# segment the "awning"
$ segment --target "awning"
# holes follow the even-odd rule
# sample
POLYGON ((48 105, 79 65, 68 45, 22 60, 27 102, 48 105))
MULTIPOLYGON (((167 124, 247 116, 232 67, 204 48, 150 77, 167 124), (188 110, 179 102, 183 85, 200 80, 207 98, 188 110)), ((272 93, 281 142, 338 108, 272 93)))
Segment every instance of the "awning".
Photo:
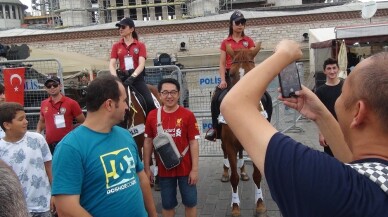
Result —
POLYGON ((48 50, 36 48, 30 48, 31 50, 30 57, 26 60, 33 59, 49 59, 53 58, 58 60, 61 64, 63 69, 63 73, 66 74, 75 72, 95 70, 100 70, 104 69, 105 70, 109 68, 109 61, 107 60, 90 57, 85 55, 73 52, 63 52, 56 50, 48 50))
POLYGON ((345 27, 336 27, 335 29, 335 33, 336 39, 343 39, 354 38, 369 37, 384 36, 388 35, 388 23, 383 23, 379 24, 373 24, 357 26, 345 27))
POLYGON ((335 46, 335 41, 345 39, 346 45, 352 45, 357 42, 361 43, 365 43, 367 42, 371 43, 388 42, 388 23, 382 23, 380 24, 375 24, 358 26, 329 28, 313 29, 309 30, 309 37, 313 39, 313 41, 310 40, 310 47, 315 49, 320 48, 324 48, 331 47, 335 46))

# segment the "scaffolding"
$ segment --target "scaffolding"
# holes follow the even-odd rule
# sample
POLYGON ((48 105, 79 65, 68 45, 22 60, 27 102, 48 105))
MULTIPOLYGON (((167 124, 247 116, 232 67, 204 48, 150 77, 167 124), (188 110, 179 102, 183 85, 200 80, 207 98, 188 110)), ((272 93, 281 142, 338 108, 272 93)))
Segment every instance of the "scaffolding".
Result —
POLYGON ((51 26, 58 28, 63 27, 84 26, 115 22, 120 20, 125 17, 129 17, 135 20, 147 21, 152 20, 160 20, 183 19, 196 17, 209 16, 230 11, 236 9, 245 8, 264 7, 275 0, 266 0, 32 0, 34 10, 40 10, 40 12, 49 18, 51 26))
MULTIPOLYGON (((49 5, 48 7, 40 7, 35 9, 42 11, 40 13, 47 13, 44 11, 48 11, 53 20, 58 20, 58 22, 54 22, 54 27, 65 26, 84 26, 104 23, 115 22, 125 17, 130 17, 135 20, 160 20, 181 19, 186 13, 186 0, 39 0, 47 2, 43 3, 49 5)), ((41 5, 40 1, 38 4, 41 5)))

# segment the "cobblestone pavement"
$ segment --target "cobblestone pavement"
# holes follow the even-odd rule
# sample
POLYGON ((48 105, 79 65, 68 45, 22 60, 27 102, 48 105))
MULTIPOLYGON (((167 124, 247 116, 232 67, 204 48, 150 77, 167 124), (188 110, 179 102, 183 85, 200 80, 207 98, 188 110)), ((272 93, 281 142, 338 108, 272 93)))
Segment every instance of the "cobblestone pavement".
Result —
MULTIPOLYGON (((231 217, 231 186, 229 182, 223 184, 220 180, 223 170, 223 157, 200 157, 199 162, 199 175, 200 179, 197 186, 198 192, 198 216, 203 217, 231 217)), ((297 123, 296 127, 288 130, 286 134, 298 141, 306 145, 315 149, 322 150, 322 149, 318 141, 318 132, 317 128, 313 122, 305 119, 301 119, 297 123)), ((240 180, 238 189, 240 198, 241 214, 242 217, 248 217, 255 216, 255 208, 254 197, 255 187, 251 178, 249 181, 244 182, 240 180)), ((266 216, 271 217, 277 217, 282 216, 276 204, 272 199, 266 182, 264 178, 261 185, 267 210, 266 216)), ((161 203, 160 192, 152 190, 158 213, 161 215, 161 203)), ((179 204, 176 210, 176 217, 184 217, 184 207, 181 202, 179 191, 178 194, 178 200, 179 204)), ((251 161, 246 162, 249 176, 251 177, 253 169, 251 161)))

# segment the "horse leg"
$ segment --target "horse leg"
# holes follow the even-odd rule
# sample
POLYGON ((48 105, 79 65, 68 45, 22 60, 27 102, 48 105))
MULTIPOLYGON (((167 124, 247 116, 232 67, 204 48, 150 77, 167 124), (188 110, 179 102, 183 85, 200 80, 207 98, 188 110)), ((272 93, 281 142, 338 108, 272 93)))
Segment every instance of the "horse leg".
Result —
POLYGON ((263 198, 263 194, 261 189, 260 184, 262 177, 261 173, 255 165, 253 165, 254 170, 252 175, 254 182, 256 186, 255 190, 255 194, 256 212, 257 216, 261 216, 265 214, 266 212, 266 208, 264 204, 263 198))
POLYGON ((228 153, 228 158, 230 166, 231 174, 230 178, 230 182, 232 186, 232 200, 231 204, 232 208, 232 215, 233 217, 240 216, 240 202, 238 192, 239 176, 237 170, 237 154, 235 151, 231 150, 230 151, 229 155, 228 153))
POLYGON ((239 154, 238 164, 237 164, 240 169, 240 176, 242 181, 248 181, 250 179, 246 171, 245 166, 243 155, 243 150, 239 150, 238 154, 239 154))
POLYGON ((221 145, 223 152, 224 157, 223 162, 223 173, 221 179, 222 182, 229 182, 229 162, 227 157, 227 153, 226 152, 224 143, 221 144, 221 145))

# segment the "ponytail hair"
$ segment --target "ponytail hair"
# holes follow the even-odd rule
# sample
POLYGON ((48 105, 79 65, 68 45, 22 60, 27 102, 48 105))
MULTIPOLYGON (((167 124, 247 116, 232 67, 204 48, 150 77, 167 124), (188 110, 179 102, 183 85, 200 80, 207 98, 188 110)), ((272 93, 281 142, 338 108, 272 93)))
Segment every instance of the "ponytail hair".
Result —
POLYGON ((132 37, 137 40, 138 40, 138 35, 136 31, 134 30, 132 33, 132 37))

